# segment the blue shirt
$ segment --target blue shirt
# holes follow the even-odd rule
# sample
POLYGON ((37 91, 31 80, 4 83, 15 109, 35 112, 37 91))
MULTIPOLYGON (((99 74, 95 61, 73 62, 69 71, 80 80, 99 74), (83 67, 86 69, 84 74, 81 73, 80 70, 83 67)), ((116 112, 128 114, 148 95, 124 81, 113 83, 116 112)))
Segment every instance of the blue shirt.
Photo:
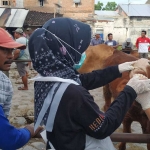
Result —
POLYGON ((5 116, 1 105, 0 106, 0 149, 5 150, 15 150, 21 148, 23 146, 29 141, 30 137, 30 132, 25 128, 17 129, 15 128, 11 125, 10 124, 8 120, 5 116))
POLYGON ((111 40, 109 40, 105 42, 106 45, 111 46, 116 46, 118 43, 114 40, 109 41, 111 40))
POLYGON ((99 39, 93 38, 91 41, 90 45, 94 46, 95 45, 103 44, 104 42, 100 37, 99 39))

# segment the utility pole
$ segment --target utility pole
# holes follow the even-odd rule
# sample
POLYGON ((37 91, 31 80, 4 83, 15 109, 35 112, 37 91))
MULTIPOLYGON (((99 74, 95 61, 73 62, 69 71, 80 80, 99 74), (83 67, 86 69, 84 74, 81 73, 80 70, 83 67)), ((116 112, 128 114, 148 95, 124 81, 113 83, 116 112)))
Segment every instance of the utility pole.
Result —
POLYGON ((128 1, 128 14, 127 12, 128 16, 128 21, 129 19, 127 27, 128 26, 127 28, 126 26, 126 38, 128 38, 129 26, 130 22, 129 24, 130 20, 130 8, 129 10, 130 5, 129 7, 130 3, 129 0, 128 1))
POLYGON ((129 11, 129 0, 128 1, 128 17, 130 12, 129 11))

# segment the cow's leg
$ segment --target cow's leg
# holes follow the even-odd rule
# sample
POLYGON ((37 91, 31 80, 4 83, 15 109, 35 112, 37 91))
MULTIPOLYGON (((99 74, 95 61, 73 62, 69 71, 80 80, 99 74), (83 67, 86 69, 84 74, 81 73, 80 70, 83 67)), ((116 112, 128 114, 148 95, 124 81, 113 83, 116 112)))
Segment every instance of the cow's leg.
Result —
POLYGON ((147 143, 147 150, 150 150, 150 143, 147 143))
POLYGON ((103 89, 103 93, 105 101, 104 110, 104 111, 108 111, 107 110, 111 104, 111 99, 112 95, 109 88, 109 85, 108 84, 104 86, 103 89))
MULTIPOLYGON (((126 133, 131 133, 131 124, 133 121, 131 118, 130 116, 129 118, 130 114, 128 112, 127 113, 123 121, 123 132, 126 133)), ((119 145, 119 150, 126 150, 126 143, 125 142, 121 142, 119 145)))

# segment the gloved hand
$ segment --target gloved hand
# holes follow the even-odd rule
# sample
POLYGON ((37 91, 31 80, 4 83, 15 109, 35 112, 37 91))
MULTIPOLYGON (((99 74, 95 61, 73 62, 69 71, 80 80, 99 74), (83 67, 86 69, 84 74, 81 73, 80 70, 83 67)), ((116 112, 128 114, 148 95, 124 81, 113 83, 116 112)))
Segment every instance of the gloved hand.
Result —
POLYGON ((150 91, 146 92, 143 93, 138 95, 136 99, 137 102, 141 104, 143 110, 145 110, 149 108, 150 108, 150 91))
POLYGON ((138 61, 133 61, 131 62, 126 62, 118 65, 119 72, 122 73, 126 71, 129 71, 134 69, 133 65, 135 65, 133 64, 137 62, 138 61))
POLYGON ((150 79, 149 79, 143 75, 139 74, 136 74, 132 77, 134 78, 131 78, 127 84, 129 86, 133 88, 137 94, 137 95, 142 93, 145 92, 149 91, 150 89, 150 79))

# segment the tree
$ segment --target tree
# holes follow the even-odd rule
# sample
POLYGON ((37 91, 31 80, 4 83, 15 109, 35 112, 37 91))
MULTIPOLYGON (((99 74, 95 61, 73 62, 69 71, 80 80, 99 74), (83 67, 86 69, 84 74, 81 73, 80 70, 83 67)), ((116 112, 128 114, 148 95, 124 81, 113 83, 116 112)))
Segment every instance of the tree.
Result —
POLYGON ((115 11, 117 7, 117 6, 116 2, 108 2, 104 8, 101 10, 104 10, 115 11))
POLYGON ((97 4, 95 4, 95 10, 102 10, 103 6, 103 2, 102 4, 99 0, 97 4))

